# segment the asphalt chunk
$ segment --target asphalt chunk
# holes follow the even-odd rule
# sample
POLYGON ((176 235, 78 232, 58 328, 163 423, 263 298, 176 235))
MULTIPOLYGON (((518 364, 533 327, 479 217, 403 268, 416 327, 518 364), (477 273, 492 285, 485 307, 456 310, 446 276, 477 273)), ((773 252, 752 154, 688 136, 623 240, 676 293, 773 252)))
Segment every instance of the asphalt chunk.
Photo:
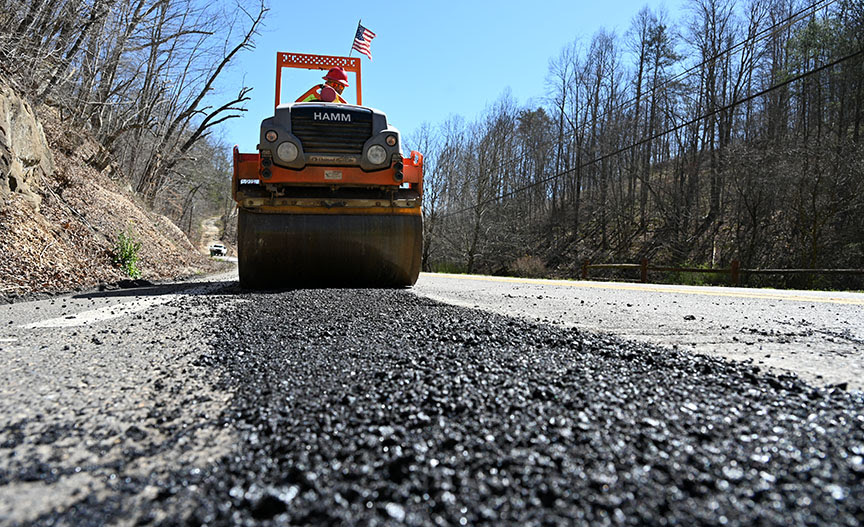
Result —
POLYGON ((858 393, 812 387, 794 377, 766 374, 750 366, 434 303, 400 290, 301 290, 254 295, 225 314, 209 351, 196 362, 216 372, 219 387, 235 395, 222 420, 239 432, 240 444, 208 470, 169 485, 195 487, 188 513, 179 523, 235 524, 464 525, 650 525, 679 524, 770 525, 811 524, 858 525, 864 517, 864 398, 858 393))

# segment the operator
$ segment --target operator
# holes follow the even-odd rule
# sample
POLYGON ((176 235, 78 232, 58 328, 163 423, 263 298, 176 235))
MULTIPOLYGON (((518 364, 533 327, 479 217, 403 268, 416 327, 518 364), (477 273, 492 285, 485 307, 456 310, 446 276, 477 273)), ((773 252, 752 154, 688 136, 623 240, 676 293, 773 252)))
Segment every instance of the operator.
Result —
POLYGON ((349 86, 347 74, 341 67, 332 67, 324 77, 325 83, 320 85, 317 93, 312 93, 301 102, 320 101, 327 102, 348 103, 341 95, 345 88, 349 86))

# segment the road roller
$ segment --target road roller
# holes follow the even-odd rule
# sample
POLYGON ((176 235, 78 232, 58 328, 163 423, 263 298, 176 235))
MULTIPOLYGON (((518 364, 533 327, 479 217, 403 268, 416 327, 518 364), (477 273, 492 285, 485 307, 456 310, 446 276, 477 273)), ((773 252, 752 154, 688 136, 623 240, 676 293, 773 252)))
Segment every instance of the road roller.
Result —
POLYGON ((277 56, 275 115, 262 121, 257 153, 240 153, 236 145, 233 152, 234 167, 232 194, 238 206, 237 248, 240 286, 252 289, 270 289, 292 287, 406 287, 414 285, 420 272, 422 247, 422 183, 423 155, 415 151, 403 157, 400 132, 388 122, 385 113, 362 105, 360 58, 279 52, 277 56), (329 82, 315 86, 291 103, 281 103, 282 73, 285 68, 320 70, 330 73, 341 69, 346 79, 351 72, 355 76, 357 104, 343 103, 330 92, 329 82))

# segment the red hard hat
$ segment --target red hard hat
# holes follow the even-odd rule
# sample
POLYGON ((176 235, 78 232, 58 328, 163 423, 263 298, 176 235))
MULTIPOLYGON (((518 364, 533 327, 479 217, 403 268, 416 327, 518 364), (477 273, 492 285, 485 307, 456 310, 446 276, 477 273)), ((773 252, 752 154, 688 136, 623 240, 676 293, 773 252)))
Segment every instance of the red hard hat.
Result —
POLYGON ((327 80, 338 82, 347 88, 349 86, 347 74, 345 72, 341 67, 332 67, 328 72, 322 79, 327 80))

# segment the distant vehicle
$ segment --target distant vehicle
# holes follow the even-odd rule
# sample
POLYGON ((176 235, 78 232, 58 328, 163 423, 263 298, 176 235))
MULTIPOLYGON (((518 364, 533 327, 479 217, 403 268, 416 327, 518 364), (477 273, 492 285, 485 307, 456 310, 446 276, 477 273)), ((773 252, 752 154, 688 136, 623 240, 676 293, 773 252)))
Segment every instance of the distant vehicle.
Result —
POLYGON ((227 255, 227 247, 220 243, 214 243, 209 246, 210 256, 223 256, 227 255))

